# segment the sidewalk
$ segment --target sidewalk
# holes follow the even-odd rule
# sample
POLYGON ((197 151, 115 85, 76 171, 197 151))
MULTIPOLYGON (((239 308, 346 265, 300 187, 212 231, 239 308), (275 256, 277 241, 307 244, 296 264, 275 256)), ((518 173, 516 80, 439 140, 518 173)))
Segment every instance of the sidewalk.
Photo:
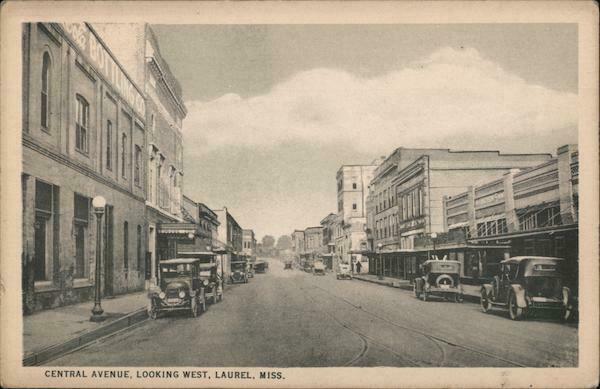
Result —
MULTIPOLYGON (((396 278, 388 277, 384 277, 380 280, 377 275, 367 274, 354 274, 354 278, 359 280, 378 284, 390 287, 394 287, 412 291, 413 287, 408 280, 401 280, 396 278)), ((480 285, 474 285, 462 284, 463 290, 463 295, 465 299, 474 302, 479 303, 480 295, 480 285)))
POLYGON ((117 331, 144 319, 147 302, 147 291, 143 291, 102 300, 101 304, 106 318, 103 322, 95 323, 90 321, 91 311, 94 304, 93 300, 77 304, 41 311, 23 317, 23 338, 24 364, 37 364, 109 334, 117 331))

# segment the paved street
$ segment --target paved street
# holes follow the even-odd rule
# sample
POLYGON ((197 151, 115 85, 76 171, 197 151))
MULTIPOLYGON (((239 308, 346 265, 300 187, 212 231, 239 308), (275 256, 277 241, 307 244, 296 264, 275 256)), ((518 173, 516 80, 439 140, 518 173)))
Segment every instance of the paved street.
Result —
POLYGON ((224 301, 209 307, 207 312, 195 319, 183 314, 164 317, 146 323, 49 363, 64 366, 270 366, 275 367, 330 366, 395 366, 399 367, 460 366, 501 367, 530 366, 577 366, 577 327, 547 318, 515 322, 508 319, 505 311, 484 315, 477 304, 439 301, 422 302, 406 291, 359 281, 338 281, 331 272, 325 276, 315 276, 296 270, 284 270, 280 261, 271 260, 270 272, 259 274, 247 284, 228 286, 224 301))

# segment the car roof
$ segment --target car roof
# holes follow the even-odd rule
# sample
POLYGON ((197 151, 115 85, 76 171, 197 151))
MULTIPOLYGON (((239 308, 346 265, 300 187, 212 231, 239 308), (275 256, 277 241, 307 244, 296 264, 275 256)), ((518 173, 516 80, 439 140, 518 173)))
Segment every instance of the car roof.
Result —
POLYGON ((201 261, 200 260, 200 258, 173 258, 171 259, 162 260, 161 259, 160 264, 189 264, 197 262, 201 261))
POLYGON ((206 269, 210 269, 216 267, 217 267, 216 263, 200 263, 199 265, 199 269, 201 270, 206 269))
POLYGON ((522 262, 526 261, 533 260, 537 262, 548 262, 561 261, 565 259, 561 258, 555 257, 533 256, 515 256, 517 257, 512 257, 504 260, 499 263, 504 264, 519 264, 522 262))

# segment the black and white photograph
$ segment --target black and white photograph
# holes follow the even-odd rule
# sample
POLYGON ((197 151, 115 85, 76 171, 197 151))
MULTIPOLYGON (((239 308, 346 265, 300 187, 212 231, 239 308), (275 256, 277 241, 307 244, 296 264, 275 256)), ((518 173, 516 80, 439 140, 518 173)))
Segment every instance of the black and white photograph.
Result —
POLYGON ((469 20, 453 7, 444 16, 401 19, 403 5, 412 13, 415 2, 355 3, 331 15, 315 3, 297 18, 279 16, 304 2, 275 5, 273 17, 249 18, 249 12, 271 4, 217 4, 212 18, 207 4, 186 4, 175 18, 163 2, 147 2, 148 15, 128 15, 137 2, 118 2, 98 16, 81 1, 76 15, 25 10, 11 31, 15 56, 2 59, 15 65, 17 95, 3 86, 1 95, 15 107, 10 128, 14 148, 3 147, 3 186, 10 181, 11 201, 4 200, 2 232, 3 266, 10 262, 10 277, 3 267, 3 306, 10 288, 10 316, 21 324, 2 329, 3 357, 10 337, 12 364, 20 373, 35 372, 35 380, 11 377, 10 386, 80 387, 89 386, 287 387, 496 386, 590 387, 598 383, 598 219, 597 36, 591 36, 589 22, 599 18, 593 2, 531 2, 527 19, 494 2, 472 2, 486 16, 469 20), (460 368, 488 368, 490 381, 476 381, 460 368), (581 381, 568 381, 562 372, 579 370, 581 381), (402 380, 415 367, 421 381, 402 380), (561 6, 574 12, 558 20, 561 6))

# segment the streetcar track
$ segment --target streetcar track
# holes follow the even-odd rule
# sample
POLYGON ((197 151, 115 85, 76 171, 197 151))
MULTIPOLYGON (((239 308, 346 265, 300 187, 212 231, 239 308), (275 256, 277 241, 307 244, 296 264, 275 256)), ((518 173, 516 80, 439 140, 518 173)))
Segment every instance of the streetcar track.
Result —
POLYGON ((358 310, 387 323, 391 325, 420 335, 432 340, 432 342, 436 344, 443 354, 443 361, 445 364, 446 354, 442 347, 438 343, 438 342, 460 349, 501 361, 510 365, 518 367, 528 367, 526 365, 483 351, 467 346, 456 343, 439 336, 428 334, 420 330, 407 326, 399 324, 366 309, 359 305, 357 305, 343 297, 341 297, 322 287, 310 282, 315 287, 358 310))

